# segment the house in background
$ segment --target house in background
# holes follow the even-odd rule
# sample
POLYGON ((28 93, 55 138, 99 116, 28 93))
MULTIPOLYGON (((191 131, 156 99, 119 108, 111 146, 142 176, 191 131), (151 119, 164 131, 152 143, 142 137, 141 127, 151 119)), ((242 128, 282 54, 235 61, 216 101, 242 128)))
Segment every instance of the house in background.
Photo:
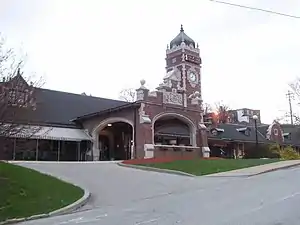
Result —
POLYGON ((238 124, 250 124, 254 125, 254 123, 253 116, 256 115, 257 117, 257 124, 261 124, 261 121, 260 110, 256 110, 247 108, 241 108, 243 109, 228 110, 228 121, 229 123, 238 124))
POLYGON ((271 124, 257 124, 257 131, 253 124, 236 124, 232 123, 222 124, 211 124, 213 123, 207 125, 208 131, 208 144, 211 150, 211 156, 222 156, 222 152, 226 157, 232 158, 237 157, 243 157, 250 154, 255 155, 253 151, 259 151, 260 146, 263 146, 271 144, 278 144, 282 146, 291 146, 299 152, 300 148, 300 126, 284 124, 279 124, 276 120, 271 124))
POLYGON ((204 118, 205 123, 209 124, 210 123, 214 124, 223 123, 239 124, 250 125, 254 125, 255 123, 253 118, 254 114, 257 118, 256 121, 258 125, 262 123, 261 122, 260 110, 256 110, 245 108, 241 108, 243 109, 225 110, 223 111, 218 113, 214 112, 209 112, 205 113, 204 118))
POLYGON ((200 51, 197 44, 187 35, 181 26, 179 34, 171 41, 166 51, 166 74, 163 78, 162 82, 155 91, 150 91, 146 88, 144 79, 137 91, 137 101, 133 103, 89 96, 31 87, 19 74, 11 80, 0 82, 1 94, 11 93, 7 98, 9 107, 17 113, 12 117, 2 117, 0 123, 2 127, 15 122, 21 129, 17 132, 7 132, 2 134, 1 138, 0 159, 57 160, 84 160, 88 159, 95 160, 119 160, 135 158, 168 157, 209 157, 210 152, 207 141, 207 131, 203 121, 203 117, 201 89, 201 62, 200 51), (29 105, 19 107, 18 102, 21 103, 26 97, 25 93, 34 93, 34 97, 29 105))

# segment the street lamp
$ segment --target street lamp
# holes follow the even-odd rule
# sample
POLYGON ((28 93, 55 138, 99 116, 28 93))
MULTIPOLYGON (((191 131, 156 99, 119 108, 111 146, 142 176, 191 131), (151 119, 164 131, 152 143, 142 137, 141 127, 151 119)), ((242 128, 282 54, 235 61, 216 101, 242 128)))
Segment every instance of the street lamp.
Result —
POLYGON ((253 115, 253 117, 252 117, 254 121, 255 127, 255 131, 256 145, 256 151, 258 147, 258 139, 257 124, 258 116, 257 115, 253 115))

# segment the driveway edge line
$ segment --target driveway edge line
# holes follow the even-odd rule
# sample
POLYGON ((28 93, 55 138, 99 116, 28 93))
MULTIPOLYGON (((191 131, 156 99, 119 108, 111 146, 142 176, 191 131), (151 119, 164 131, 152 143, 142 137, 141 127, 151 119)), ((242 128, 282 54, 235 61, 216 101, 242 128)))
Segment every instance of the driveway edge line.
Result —
POLYGON ((48 213, 42 214, 33 215, 28 217, 20 218, 14 218, 3 221, 1 222, 0 220, 0 225, 13 224, 31 220, 41 219, 43 218, 52 217, 69 213, 74 211, 85 205, 89 200, 91 196, 91 193, 85 188, 81 187, 78 185, 65 180, 59 177, 54 176, 50 173, 38 171, 39 172, 46 175, 51 176, 62 181, 76 186, 82 189, 84 192, 83 196, 79 199, 72 203, 62 208, 53 211, 48 213))
POLYGON ((121 162, 118 162, 120 163, 116 163, 120 166, 131 168, 143 170, 148 171, 164 173, 177 175, 193 177, 198 177, 195 175, 179 171, 166 169, 157 168, 145 166, 129 164, 125 164, 121 162))

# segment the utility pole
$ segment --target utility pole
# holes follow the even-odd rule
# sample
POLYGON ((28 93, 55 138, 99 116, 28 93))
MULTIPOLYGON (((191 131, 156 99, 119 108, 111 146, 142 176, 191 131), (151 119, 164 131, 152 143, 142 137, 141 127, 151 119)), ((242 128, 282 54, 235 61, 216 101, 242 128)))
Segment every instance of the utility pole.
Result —
POLYGON ((293 126, 293 114, 291 101, 294 100, 294 94, 289 90, 287 94, 286 95, 287 99, 288 98, 289 103, 289 107, 290 113, 289 111, 291 123, 293 126))

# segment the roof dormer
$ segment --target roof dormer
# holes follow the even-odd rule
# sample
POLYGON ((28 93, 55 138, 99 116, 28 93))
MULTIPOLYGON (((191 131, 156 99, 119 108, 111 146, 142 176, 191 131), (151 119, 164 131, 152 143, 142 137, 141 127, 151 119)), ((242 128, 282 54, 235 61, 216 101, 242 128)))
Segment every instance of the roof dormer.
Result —
POLYGON ((251 132, 251 128, 249 127, 245 127, 241 128, 237 128, 236 130, 241 133, 242 133, 247 136, 249 136, 251 132))

